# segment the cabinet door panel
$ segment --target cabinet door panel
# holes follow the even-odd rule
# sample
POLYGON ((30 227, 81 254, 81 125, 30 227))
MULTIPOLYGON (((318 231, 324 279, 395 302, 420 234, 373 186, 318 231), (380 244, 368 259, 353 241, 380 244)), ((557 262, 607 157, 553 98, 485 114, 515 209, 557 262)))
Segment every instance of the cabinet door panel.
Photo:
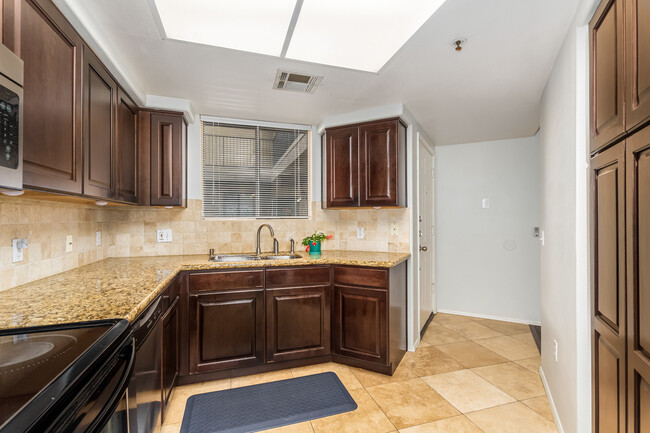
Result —
POLYGON ((178 312, 179 298, 177 297, 167 311, 162 319, 163 325, 162 336, 163 340, 162 345, 162 407, 163 405, 162 415, 163 423, 166 413, 166 411, 172 391, 179 373, 179 316, 178 312))
POLYGON ((14 51, 24 60, 24 184, 29 187, 81 194, 82 190, 81 128, 82 110, 82 40, 51 2, 25 0, 21 1, 20 40, 14 51))
POLYGON ((101 63, 89 49, 84 48, 84 166, 84 194, 96 197, 111 198, 115 197, 115 139, 114 135, 115 119, 114 115, 117 96, 117 86, 101 63))
POLYGON ((629 130, 650 119, 650 0, 626 0, 626 57, 627 61, 626 68, 626 128, 629 130))
POLYGON ((648 384, 650 380, 650 271, 649 267, 650 259, 650 125, 628 138, 627 144, 627 157, 626 161, 627 175, 627 244, 628 258, 627 262, 628 316, 628 416, 630 431, 647 432, 650 426, 647 414, 650 409, 650 402, 648 398, 648 384))
POLYGON ((597 431, 625 432, 625 395, 626 341, 625 224, 625 166, 624 155, 625 143, 622 142, 591 159, 591 227, 593 240, 591 248, 592 298, 593 357, 594 423, 597 431))
POLYGON ((360 128, 360 206, 397 206, 398 150, 398 124, 396 120, 363 125, 360 128))
POLYGON ((137 146, 138 110, 136 104, 120 89, 118 89, 117 122, 117 154, 118 188, 117 195, 119 200, 132 203, 138 203, 138 157, 137 146))
POLYGON ((591 61, 590 72, 590 89, 592 105, 591 118, 591 152, 602 148, 622 136, 625 131, 624 104, 624 69, 623 0, 603 0, 598 8, 590 24, 591 61))
POLYGON ((249 291, 190 295, 190 319, 191 323, 190 340, 190 372, 195 373, 255 365, 264 362, 264 290, 249 291))
POLYGON ((359 148, 357 127, 327 130, 326 158, 327 156, 327 196, 326 203, 327 207, 351 207, 358 206, 358 156, 359 148))
POLYGON ((329 287, 300 287, 302 288, 272 289, 266 291, 267 351, 267 361, 281 361, 329 354, 330 348, 330 304, 329 287))
POLYGON ((183 201, 182 193, 183 177, 182 166, 183 162, 182 145, 182 116, 178 115, 151 113, 151 206, 181 206, 183 201))
POLYGON ((387 365, 387 314, 386 310, 387 300, 387 291, 365 288, 359 288, 335 285, 333 340, 334 344, 334 352, 341 355, 387 365))

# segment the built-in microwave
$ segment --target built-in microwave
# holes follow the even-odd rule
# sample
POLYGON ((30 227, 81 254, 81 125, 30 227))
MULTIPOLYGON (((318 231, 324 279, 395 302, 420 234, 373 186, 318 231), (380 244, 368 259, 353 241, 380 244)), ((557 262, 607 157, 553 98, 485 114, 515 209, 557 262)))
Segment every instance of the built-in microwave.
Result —
POLYGON ((22 145, 23 139, 22 134, 23 94, 23 61, 10 50, 4 46, 0 44, 0 188, 15 190, 23 190, 23 150, 22 145))

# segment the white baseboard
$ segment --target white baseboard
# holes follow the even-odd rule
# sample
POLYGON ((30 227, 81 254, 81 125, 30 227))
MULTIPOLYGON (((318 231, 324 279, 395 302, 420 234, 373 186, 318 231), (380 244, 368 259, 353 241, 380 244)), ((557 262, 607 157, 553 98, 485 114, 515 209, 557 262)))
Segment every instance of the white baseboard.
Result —
POLYGON ((561 423, 554 401, 553 397, 551 393, 543 370, 540 365, 539 371, 540 377, 544 387, 549 403, 553 416, 558 433, 565 433, 561 423))
POLYGON ((408 351, 413 352, 418 348, 421 341, 420 339, 419 332, 418 335, 416 339, 413 343, 413 345, 408 348, 408 351))
POLYGON ((488 315, 473 313, 449 310, 439 308, 437 312, 441 313, 458 315, 488 319, 525 324, 541 326, 541 322, 537 321, 531 321, 500 316, 488 315))

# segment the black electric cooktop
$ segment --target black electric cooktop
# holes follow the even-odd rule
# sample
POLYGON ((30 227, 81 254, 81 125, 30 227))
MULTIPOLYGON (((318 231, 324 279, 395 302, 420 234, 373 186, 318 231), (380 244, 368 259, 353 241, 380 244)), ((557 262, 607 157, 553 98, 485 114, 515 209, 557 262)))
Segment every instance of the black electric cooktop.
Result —
POLYGON ((58 394, 62 393, 98 359, 110 347, 123 331, 124 325, 116 326, 119 322, 115 321, 104 321, 31 328, 0 330, 0 428, 22 411, 32 412, 26 408, 38 411, 58 394))

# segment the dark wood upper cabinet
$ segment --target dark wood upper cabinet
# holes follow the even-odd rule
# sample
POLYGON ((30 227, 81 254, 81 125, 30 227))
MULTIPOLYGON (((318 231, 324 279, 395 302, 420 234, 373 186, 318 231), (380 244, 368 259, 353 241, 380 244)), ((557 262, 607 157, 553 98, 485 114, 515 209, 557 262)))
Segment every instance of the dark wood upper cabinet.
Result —
POLYGON ((591 151, 595 152, 622 137, 625 132, 624 67, 624 17, 623 0, 603 0, 599 6, 589 25, 590 31, 590 85, 591 107, 591 151))
POLYGON ((626 129, 631 130, 650 120, 650 0, 626 0, 625 4, 626 12, 626 19, 625 23, 626 31, 625 39, 626 43, 626 129))
POLYGON ((593 380, 593 406, 594 426, 598 426, 597 431, 625 432, 626 354, 626 292, 625 269, 626 256, 625 249, 625 142, 621 142, 592 158, 591 165, 591 228, 592 232, 591 257, 592 308, 593 380))
POLYGON ((186 143, 186 126, 182 113, 162 112, 141 110, 139 114, 139 141, 140 157, 141 161, 140 192, 149 191, 148 195, 142 194, 139 201, 142 205, 160 206, 186 206, 184 158, 186 143), (149 177, 143 174, 150 173, 149 177))
POLYGON ((346 207, 406 206, 406 128, 399 118, 390 119, 327 129, 324 158, 325 172, 324 187, 325 207, 337 208, 346 207))
POLYGON ((122 89, 118 89, 116 137, 117 137, 117 172, 117 199, 124 202, 138 204, 138 172, 139 172, 137 139, 138 133, 138 107, 128 96, 122 89))
POLYGON ((628 432, 650 432, 650 269, 648 265, 650 261, 650 125, 646 127, 627 139, 626 163, 627 177, 626 187, 627 191, 626 213, 627 219, 626 231, 627 235, 627 349, 628 367, 627 371, 628 391, 628 432))
POLYGON ((326 175, 327 188, 326 207, 341 207, 358 206, 359 201, 358 194, 358 174, 359 132, 357 127, 347 127, 327 130, 326 134, 327 140, 326 148, 327 162, 327 177, 326 175))
POLYGON ((24 186, 28 188, 78 194, 82 194, 82 61, 83 41, 55 6, 49 0, 21 0, 19 6, 19 12, 12 6, 13 22, 10 16, 3 16, 3 35, 11 34, 14 38, 8 45, 24 62, 24 186))
POLYGON ((406 180, 404 174, 397 171, 405 168, 405 159, 406 127, 397 119, 388 121, 366 124, 359 127, 360 145, 360 162, 359 166, 360 172, 360 206, 364 207, 377 206, 402 206, 405 198, 405 181, 398 182, 398 180, 406 180))
POLYGON ((90 49, 84 46, 84 114, 83 133, 84 177, 83 194, 89 196, 110 199, 116 198, 116 178, 115 119, 117 96, 117 85, 103 65, 90 49))

